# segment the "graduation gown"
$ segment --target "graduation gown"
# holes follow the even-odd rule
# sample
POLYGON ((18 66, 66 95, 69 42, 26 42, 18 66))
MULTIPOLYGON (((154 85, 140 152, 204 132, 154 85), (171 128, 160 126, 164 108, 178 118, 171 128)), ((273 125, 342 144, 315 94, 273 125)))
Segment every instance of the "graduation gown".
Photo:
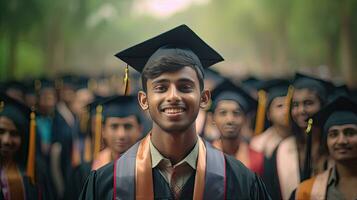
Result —
POLYGON ((92 169, 92 162, 83 162, 75 168, 74 169, 71 174, 71 180, 66 184, 67 186, 65 192, 64 199, 72 200, 77 200, 79 197, 83 187, 86 181, 88 176, 90 173, 92 169))
MULTIPOLYGON (((227 199, 270 199, 263 182, 259 177, 248 169, 239 161, 238 161, 233 157, 225 155, 226 171, 226 182, 227 188, 226 195, 227 199)), ((113 199, 113 185, 114 181, 113 176, 114 166, 114 162, 112 162, 97 170, 91 172, 83 188, 81 195, 79 199, 113 199)), ((173 199, 173 195, 163 176, 159 173, 158 169, 154 168, 153 173, 154 199, 173 199)), ((192 199, 195 172, 185 184, 181 194, 181 199, 192 199)))

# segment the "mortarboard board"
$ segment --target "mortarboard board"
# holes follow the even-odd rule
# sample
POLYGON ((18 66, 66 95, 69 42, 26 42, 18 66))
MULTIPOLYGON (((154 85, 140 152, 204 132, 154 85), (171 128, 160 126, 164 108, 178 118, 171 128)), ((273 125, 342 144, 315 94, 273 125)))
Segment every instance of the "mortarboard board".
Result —
POLYGON ((103 100, 102 100, 101 104, 103 107, 103 120, 104 120, 109 117, 127 117, 131 115, 134 115, 139 116, 140 112, 137 101, 135 96, 122 96, 116 95, 103 100))
POLYGON ((214 110, 220 100, 232 100, 237 102, 241 107, 244 112, 247 113, 255 109, 257 105, 257 101, 252 98, 248 93, 241 88, 235 85, 230 81, 227 79, 220 84, 212 91, 212 104, 211 109, 214 110))
POLYGON ((302 89, 307 88, 316 91, 318 95, 324 104, 327 100, 328 96, 328 91, 329 91, 333 90, 334 86, 331 82, 314 77, 299 73, 296 73, 293 81, 293 85, 295 89, 302 89))
POLYGON ((161 54, 165 54, 173 55, 177 53, 177 49, 189 49, 198 57, 203 68, 206 68, 218 62, 223 61, 223 57, 207 44, 195 33, 186 25, 181 25, 177 27, 152 38, 118 53, 115 56, 122 60, 139 72, 141 72, 149 60, 155 55, 161 54))
MULTIPOLYGON (((224 60, 223 57, 207 44, 195 33, 186 25, 181 25, 157 36, 117 53, 115 56, 125 62, 139 72, 142 73, 146 66, 151 66, 168 57, 182 60, 197 68, 204 75, 203 69, 224 60)), ((128 66, 127 66, 124 79, 125 87, 125 94, 128 94, 129 83, 128 66)))
POLYGON ((329 103, 313 116, 313 118, 318 125, 322 128, 323 128, 323 134, 326 136, 328 129, 332 126, 336 125, 353 124, 357 124, 357 103, 345 96, 338 96, 329 103))

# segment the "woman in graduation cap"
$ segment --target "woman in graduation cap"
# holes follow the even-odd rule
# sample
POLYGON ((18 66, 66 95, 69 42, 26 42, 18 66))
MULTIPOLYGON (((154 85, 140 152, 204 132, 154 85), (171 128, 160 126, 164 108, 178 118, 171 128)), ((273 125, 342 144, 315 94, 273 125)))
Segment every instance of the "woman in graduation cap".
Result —
POLYGON ((279 146, 277 153, 278 160, 277 161, 277 167, 279 178, 282 198, 287 200, 293 190, 300 182, 308 178, 312 175, 323 171, 327 164, 327 160, 326 153, 320 147, 320 132, 319 127, 315 126, 311 117, 319 111, 326 103, 328 96, 328 91, 333 87, 332 83, 313 77, 304 74, 296 73, 293 83, 294 90, 291 97, 290 106, 290 115, 293 135, 284 140, 279 146), (312 162, 310 163, 305 161, 307 157, 312 157, 312 162))
POLYGON ((322 129, 323 133, 322 146, 326 147, 330 157, 334 160, 335 164, 333 167, 301 183, 291 197, 291 199, 325 199, 329 200, 346 199, 357 199, 357 193, 356 189, 357 181, 357 103, 345 97, 340 96, 331 102, 313 117, 322 129))
POLYGON ((0 195, 0 199, 52 199, 51 181, 48 178, 48 172, 45 163, 36 158, 35 147, 35 115, 29 108, 13 99, 1 93, 0 96, 0 174, 0 182, 1 186, 0 195))
POLYGON ((279 177, 279 173, 277 169, 282 169, 285 165, 285 163, 281 162, 277 156, 277 152, 280 144, 283 140, 292 134, 290 123, 286 119, 289 112, 287 97, 288 93, 289 81, 281 79, 273 79, 271 80, 264 81, 262 85, 259 89, 263 89, 267 93, 266 112, 265 114, 270 125, 264 132, 256 136, 252 139, 250 144, 251 148, 255 150, 264 154, 264 164, 262 178, 265 183, 270 194, 273 199, 281 199, 279 177), (277 167, 278 163, 284 166, 277 167))
POLYGON ((197 134, 195 128, 195 122, 199 109, 207 107, 210 97, 210 91, 204 90, 203 77, 203 67, 208 67, 224 59, 184 24, 169 31, 135 46, 118 53, 117 56, 142 73, 142 79, 143 91, 138 92, 138 100, 142 109, 148 110, 153 121, 153 128, 147 136, 132 147, 118 159, 98 170, 91 172, 81 194, 81 199, 210 199, 270 199, 260 178, 245 167, 240 162, 229 156, 223 154, 201 139, 197 134))
POLYGON ((218 129, 220 133, 220 138, 212 143, 213 146, 227 154, 232 156, 243 163, 247 167, 258 174, 262 175, 263 169, 263 154, 256 151, 250 148, 248 143, 243 136, 244 126, 247 122, 248 118, 247 117, 248 113, 255 110, 257 103, 251 96, 242 89, 236 86, 228 80, 226 80, 216 87, 212 94, 212 105, 211 109, 213 113, 213 123, 218 129))

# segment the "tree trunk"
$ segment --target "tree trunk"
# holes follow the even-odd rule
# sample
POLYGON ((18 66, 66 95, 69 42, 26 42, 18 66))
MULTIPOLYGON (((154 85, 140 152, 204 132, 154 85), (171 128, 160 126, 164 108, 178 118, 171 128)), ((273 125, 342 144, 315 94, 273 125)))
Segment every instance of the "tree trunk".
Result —
POLYGON ((9 35, 9 50, 8 57, 7 72, 6 72, 8 75, 7 79, 14 79, 15 77, 17 61, 17 54, 18 38, 18 34, 15 32, 14 32, 9 35))
POLYGON ((341 12, 342 15, 341 20, 340 40, 341 66, 342 74, 346 81, 346 84, 351 87, 356 87, 356 80, 354 79, 355 71, 353 68, 354 64, 353 51, 352 41, 351 16, 349 12, 349 8, 347 6, 347 2, 341 12))

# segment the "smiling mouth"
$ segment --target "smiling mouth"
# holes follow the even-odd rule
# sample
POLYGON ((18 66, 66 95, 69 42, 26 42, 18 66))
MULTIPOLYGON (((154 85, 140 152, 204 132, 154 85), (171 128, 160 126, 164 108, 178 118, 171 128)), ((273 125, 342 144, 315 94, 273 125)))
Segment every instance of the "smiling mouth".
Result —
POLYGON ((170 115, 180 114, 184 112, 185 110, 185 109, 180 107, 176 107, 174 108, 166 108, 162 109, 162 113, 163 112, 170 115))

